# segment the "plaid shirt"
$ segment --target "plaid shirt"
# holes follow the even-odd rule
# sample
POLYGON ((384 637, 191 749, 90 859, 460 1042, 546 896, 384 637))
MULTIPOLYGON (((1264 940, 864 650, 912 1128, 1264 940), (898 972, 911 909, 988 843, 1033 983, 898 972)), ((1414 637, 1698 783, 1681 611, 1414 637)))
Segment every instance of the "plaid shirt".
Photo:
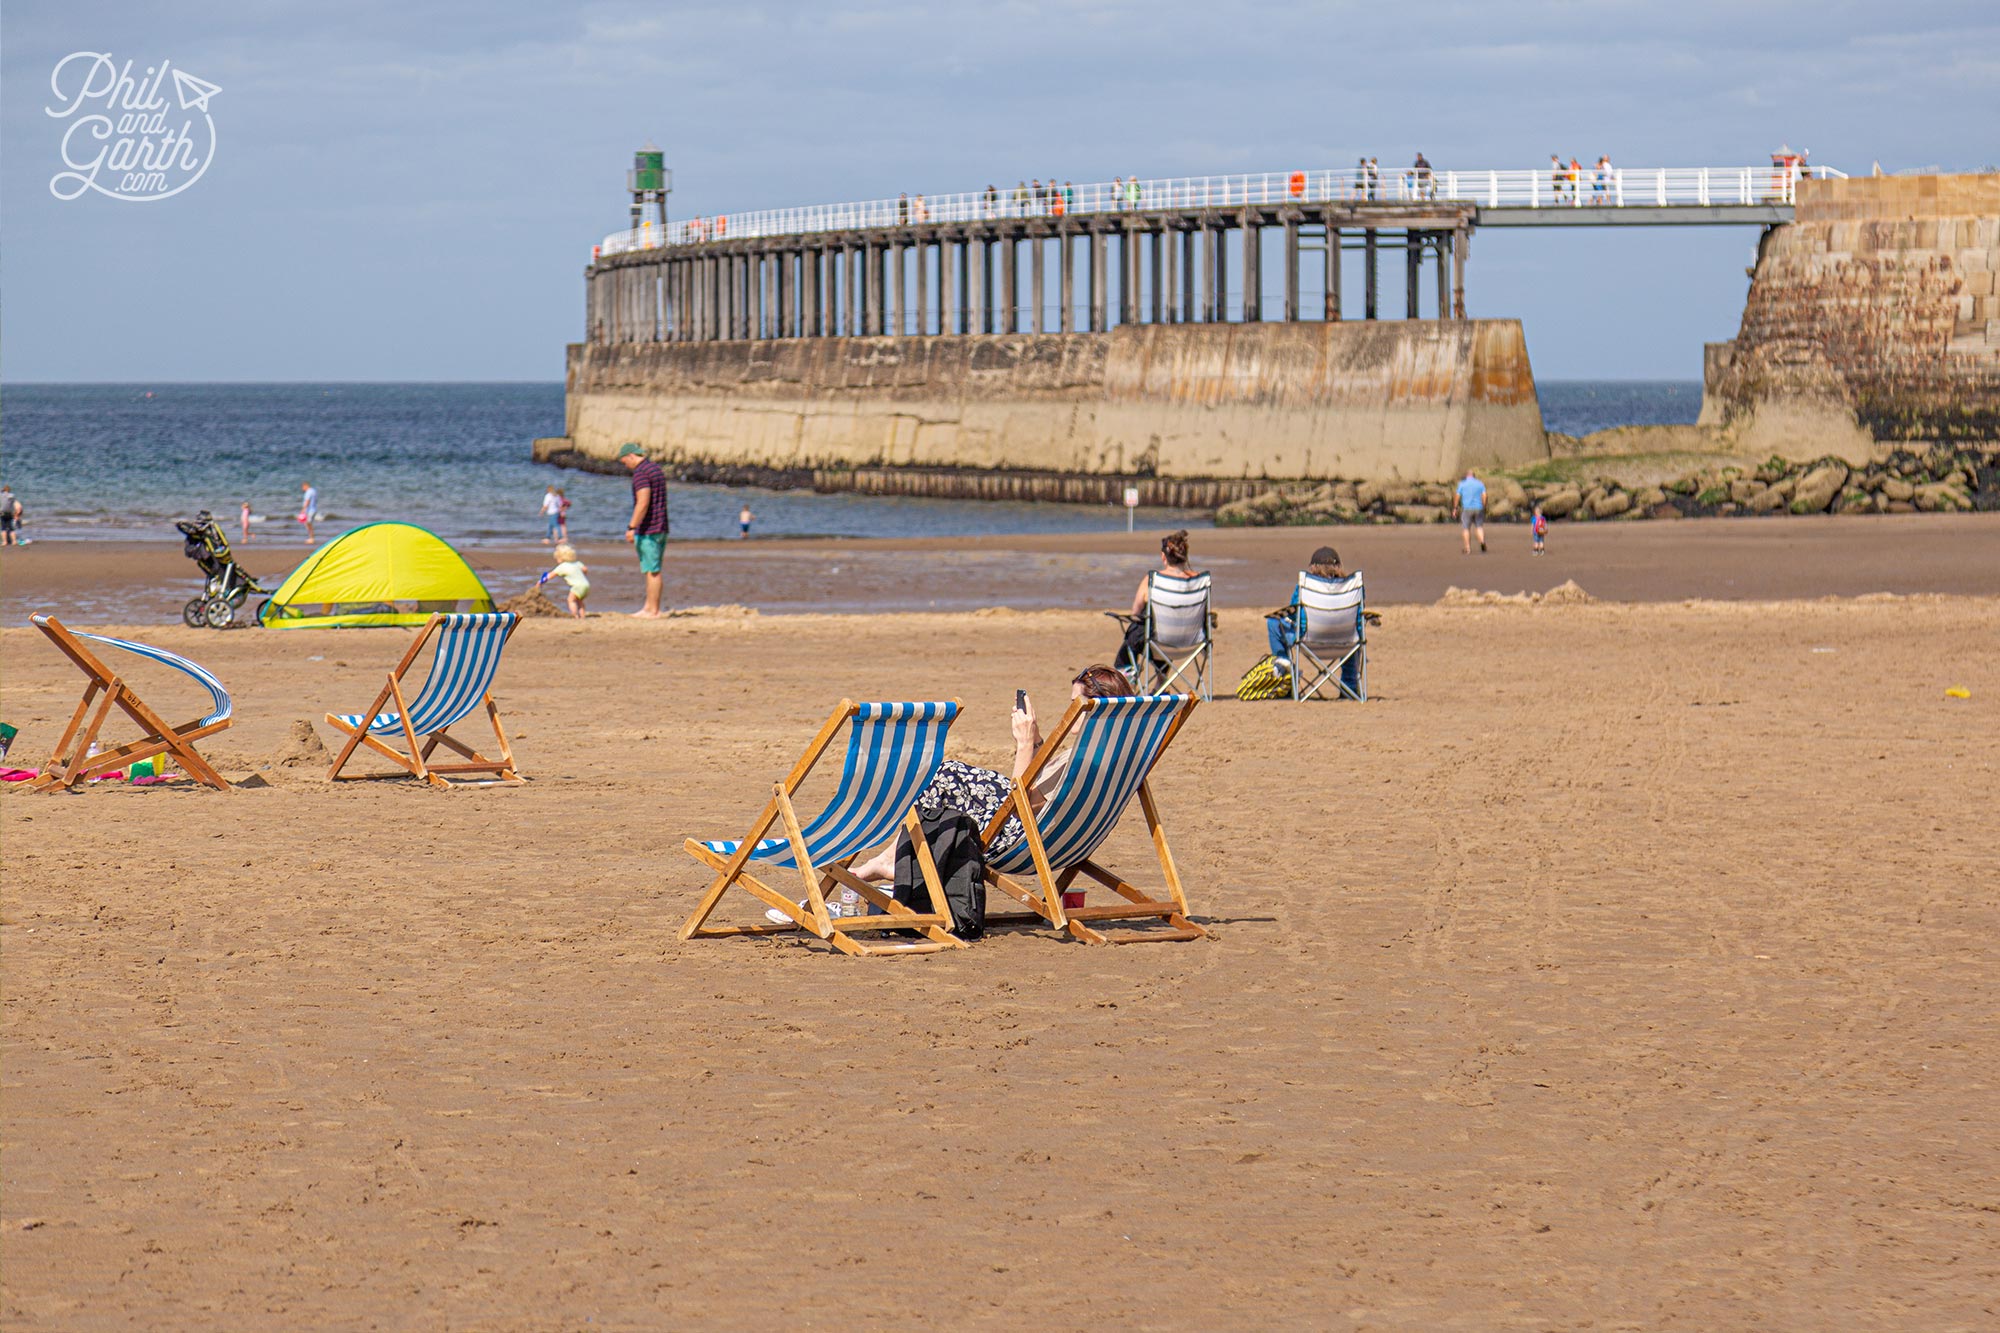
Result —
POLYGON ((651 459, 646 459, 637 465, 630 477, 635 502, 641 491, 651 491, 646 511, 635 532, 641 534, 666 534, 668 530, 667 480, 661 467, 651 459))

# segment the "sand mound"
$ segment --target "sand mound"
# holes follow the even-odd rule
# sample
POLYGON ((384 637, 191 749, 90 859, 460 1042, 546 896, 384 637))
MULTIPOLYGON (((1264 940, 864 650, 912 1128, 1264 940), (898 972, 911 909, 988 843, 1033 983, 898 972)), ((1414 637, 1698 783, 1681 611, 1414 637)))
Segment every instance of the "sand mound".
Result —
POLYGON ((287 769, 306 768, 325 769, 330 763, 331 756, 317 735, 312 723, 306 719, 297 719, 291 724, 287 739, 270 757, 268 766, 287 769))
POLYGON ((543 617, 564 617, 566 613, 546 597, 540 587, 529 589, 496 605, 499 611, 516 613, 524 618, 543 617))
POLYGON ((1573 580, 1566 581, 1545 593, 1518 592, 1510 595, 1494 591, 1481 591, 1450 586, 1436 604, 1446 606, 1525 605, 1571 605, 1589 603, 1595 600, 1573 580))

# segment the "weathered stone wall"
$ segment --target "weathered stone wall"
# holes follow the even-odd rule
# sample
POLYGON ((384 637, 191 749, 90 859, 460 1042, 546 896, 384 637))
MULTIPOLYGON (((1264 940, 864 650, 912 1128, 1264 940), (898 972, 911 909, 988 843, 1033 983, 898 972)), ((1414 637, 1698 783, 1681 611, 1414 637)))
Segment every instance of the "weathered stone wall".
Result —
POLYGON ((1835 453, 1860 462, 1887 442, 1928 439, 1977 441, 2000 437, 2000 174, 1869 178, 1800 182, 1796 221, 1771 231, 1762 245, 1739 336, 1708 348, 1703 423, 1731 429, 1743 450, 1806 457, 1835 453))
POLYGON ((610 458, 629 439, 682 470, 737 469, 812 478, 823 486, 907 468, 920 493, 955 494, 952 473, 1016 473, 1030 493, 1055 498, 1064 478, 1250 479, 1355 476, 1441 480, 1472 465, 1521 464, 1547 455, 1522 329, 1517 320, 1386 323, 1127 326, 1101 333, 571 345, 568 362, 567 437, 538 443, 538 456, 575 463, 610 458))

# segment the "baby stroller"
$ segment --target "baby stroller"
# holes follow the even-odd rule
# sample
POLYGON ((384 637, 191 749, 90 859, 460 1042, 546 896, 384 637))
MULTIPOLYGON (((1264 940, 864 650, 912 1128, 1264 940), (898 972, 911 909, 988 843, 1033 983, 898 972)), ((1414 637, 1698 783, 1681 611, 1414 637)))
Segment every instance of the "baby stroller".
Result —
POLYGON ((268 596, 270 591, 261 587, 255 579, 236 564, 225 536, 208 511, 201 511, 193 521, 177 521, 175 526, 184 536, 184 554, 198 565, 207 580, 203 593, 189 600, 183 608, 184 621, 191 627, 227 628, 234 620, 236 613, 251 593, 268 596))

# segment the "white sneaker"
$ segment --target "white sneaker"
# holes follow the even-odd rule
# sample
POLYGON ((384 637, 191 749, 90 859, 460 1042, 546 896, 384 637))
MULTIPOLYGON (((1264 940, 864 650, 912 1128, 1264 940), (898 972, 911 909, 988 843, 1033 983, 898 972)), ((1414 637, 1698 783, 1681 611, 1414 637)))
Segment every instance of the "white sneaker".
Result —
MULTIPOLYGON (((770 922, 777 925, 795 925, 798 923, 793 918, 778 908, 767 908, 765 915, 770 922)), ((798 905, 802 912, 809 910, 806 900, 800 900, 798 905)))

